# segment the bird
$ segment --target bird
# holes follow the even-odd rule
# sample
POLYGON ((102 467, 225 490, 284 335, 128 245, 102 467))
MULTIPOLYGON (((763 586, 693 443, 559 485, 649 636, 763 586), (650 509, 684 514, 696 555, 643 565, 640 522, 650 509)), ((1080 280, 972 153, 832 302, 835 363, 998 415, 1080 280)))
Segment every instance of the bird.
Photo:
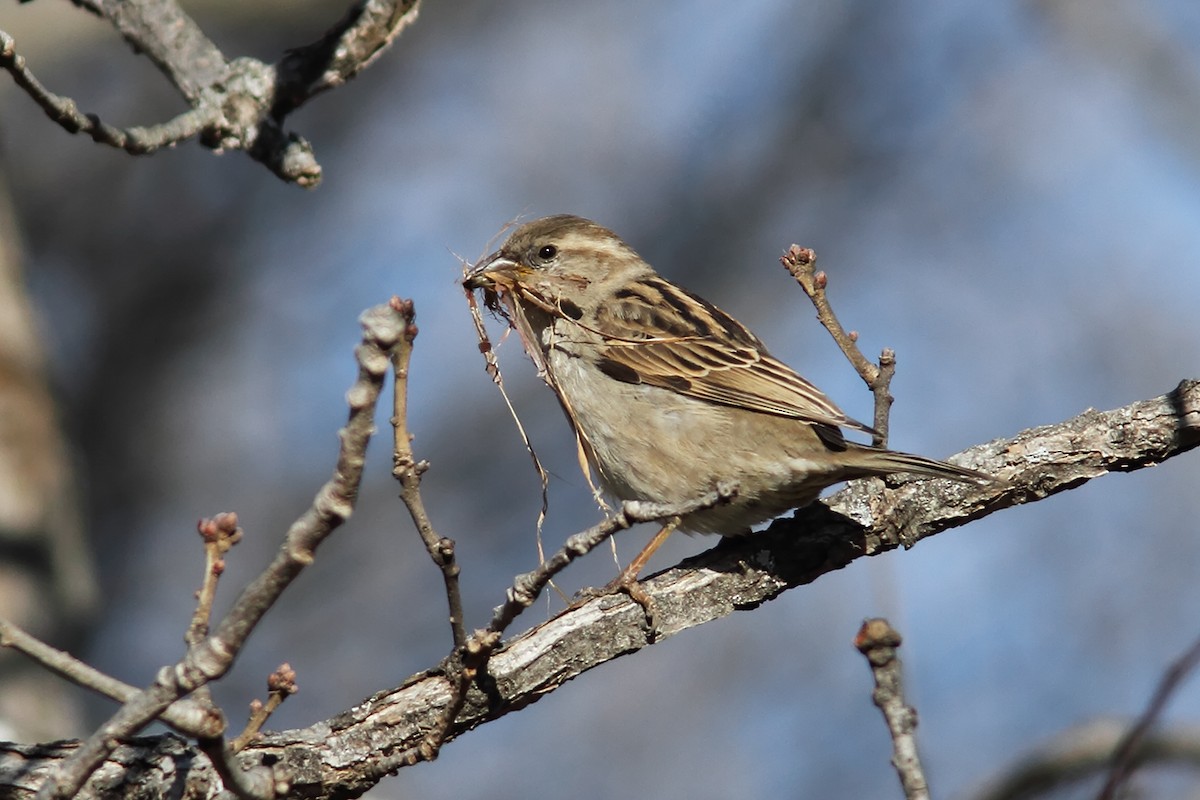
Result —
MULTIPOLYGON (((848 416, 812 383, 774 356, 750 329, 706 299, 660 276, 639 254, 610 229, 580 216, 562 214, 535 219, 517 226, 498 249, 467 269, 462 280, 466 291, 482 290, 486 306, 506 317, 559 402, 604 490, 615 499, 681 505, 710 494, 720 485, 737 487, 733 498, 669 519, 651 545, 655 548, 672 530, 738 536, 750 532, 753 526, 815 501, 826 487, 851 479, 901 473, 980 484, 995 482, 989 475, 947 462, 847 440, 842 429, 873 434, 872 428, 848 416)), ((634 560, 639 571, 651 554, 644 551, 634 560)), ((628 583, 634 563, 621 576, 628 583)))

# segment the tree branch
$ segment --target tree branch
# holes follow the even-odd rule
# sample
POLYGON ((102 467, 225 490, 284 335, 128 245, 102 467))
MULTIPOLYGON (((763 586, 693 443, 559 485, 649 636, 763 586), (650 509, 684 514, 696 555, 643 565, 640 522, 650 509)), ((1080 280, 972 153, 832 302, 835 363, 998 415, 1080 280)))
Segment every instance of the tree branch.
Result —
MULTIPOLYGON (((966 450, 957 461, 1008 478, 1010 486, 971 486, 943 481, 897 480, 881 489, 879 481, 857 481, 825 502, 813 504, 757 535, 724 540, 716 547, 642 582, 655 603, 661 627, 656 633, 646 630, 644 610, 625 595, 606 595, 583 602, 507 642, 488 661, 486 675, 471 687, 445 740, 532 703, 590 669, 692 627, 756 606, 862 557, 913 544, 922 539, 1008 507, 1039 500, 1109 472, 1126 472, 1158 464, 1200 445, 1200 381, 1186 381, 1169 394, 1106 412, 1088 411, 1063 423, 1033 429, 966 450)), ((243 766, 270 764, 286 773, 293 791, 307 797, 350 797, 365 791, 398 766, 390 755, 407 752, 438 727, 454 699, 454 684, 441 666, 414 676, 397 688, 381 692, 341 715, 308 728, 266 734, 238 756, 243 766)), ((135 750, 147 759, 171 759, 174 768, 154 774, 165 776, 187 773, 198 798, 214 796, 220 782, 201 755, 169 736, 140 740, 135 750)), ((59 744, 42 748, 14 745, 0 751, 0 787, 24 785, 79 744, 59 744)), ((131 752, 124 745, 113 752, 86 789, 102 794, 104 776, 119 775, 131 752)), ((140 786, 144 797, 163 797, 174 788, 170 779, 160 777, 158 784, 140 786)))
POLYGON ((119 31, 135 52, 146 55, 181 94, 191 108, 170 121, 151 126, 120 129, 102 122, 97 115, 81 112, 73 99, 53 94, 34 77, 10 36, 0 30, 0 68, 10 72, 18 86, 32 97, 51 119, 70 133, 86 133, 96 142, 119 148, 133 155, 148 154, 199 135, 202 143, 219 152, 228 149, 243 150, 282 179, 308 188, 318 185, 322 172, 310 145, 302 136, 283 130, 282 120, 318 93, 340 86, 371 64, 417 16, 419 0, 357 0, 345 16, 315 43, 290 50, 274 65, 249 57, 228 59, 175 0, 75 0, 76 5, 104 17, 119 31))

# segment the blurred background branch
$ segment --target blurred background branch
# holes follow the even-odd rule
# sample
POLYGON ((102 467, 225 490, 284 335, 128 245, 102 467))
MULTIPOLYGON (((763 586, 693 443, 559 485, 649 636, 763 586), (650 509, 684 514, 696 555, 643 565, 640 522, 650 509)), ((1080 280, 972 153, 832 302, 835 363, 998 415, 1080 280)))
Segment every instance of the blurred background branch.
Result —
POLYGON ((229 59, 175 0, 99 0, 84 5, 111 23, 136 53, 147 56, 192 107, 189 111, 161 124, 123 130, 101 122, 97 115, 81 113, 75 100, 52 93, 33 75, 12 37, 0 30, 0 67, 10 72, 18 86, 33 98, 52 120, 71 133, 86 133, 96 142, 113 146, 133 155, 144 155, 199 135, 205 145, 215 150, 243 150, 283 180, 311 188, 319 183, 322 172, 308 141, 281 128, 285 118, 315 95, 344 83, 371 63, 416 16, 419 0, 358 0, 336 25, 313 44, 290 49, 276 65, 249 57, 229 59))

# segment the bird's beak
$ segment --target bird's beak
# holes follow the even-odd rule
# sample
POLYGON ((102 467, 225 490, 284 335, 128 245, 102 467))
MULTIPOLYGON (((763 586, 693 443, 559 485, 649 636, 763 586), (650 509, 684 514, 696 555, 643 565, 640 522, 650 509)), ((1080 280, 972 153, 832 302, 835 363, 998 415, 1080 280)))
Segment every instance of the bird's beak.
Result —
POLYGON ((521 265, 497 251, 482 259, 469 270, 464 277, 462 285, 469 290, 495 288, 496 284, 512 284, 521 265))

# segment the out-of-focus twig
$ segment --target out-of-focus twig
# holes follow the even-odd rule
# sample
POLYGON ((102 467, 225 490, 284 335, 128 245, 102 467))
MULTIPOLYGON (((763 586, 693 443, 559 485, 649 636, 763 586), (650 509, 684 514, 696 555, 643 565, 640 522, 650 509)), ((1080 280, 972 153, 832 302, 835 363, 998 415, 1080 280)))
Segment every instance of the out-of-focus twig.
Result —
POLYGON ((197 644, 208 634, 213 604, 219 579, 225 568, 224 555, 242 539, 243 532, 239 526, 236 513, 226 512, 201 520, 197 527, 205 548, 205 568, 201 588, 197 593, 197 604, 192 621, 185 636, 185 643, 190 646, 197 644))
MULTIPOLYGON (((1037 743, 1029 752, 969 796, 973 800, 1031 800, 1052 795, 1071 785, 1094 780, 1110 769, 1114 753, 1130 732, 1127 722, 1113 719, 1097 719, 1059 732, 1048 741, 1037 743)), ((1152 764, 1164 767, 1195 769, 1200 767, 1200 730, 1193 727, 1148 731, 1141 741, 1136 756, 1139 769, 1152 764)))
POLYGON ((61 763, 39 788, 37 800, 71 797, 120 742, 157 717, 175 700, 226 674, 253 629, 286 588, 314 560, 316 547, 351 515, 360 485, 367 444, 374 431, 374 410, 388 370, 390 350, 403 338, 406 322, 393 307, 385 305, 370 309, 359 318, 365 333, 356 351, 359 373, 346 398, 350 408, 349 420, 339 433, 341 445, 333 477, 318 492, 310 508, 292 524, 272 563, 246 587, 212 634, 189 648, 180 663, 162 668, 152 684, 132 698, 61 763))
POLYGON ((901 664, 896 652, 902 641, 900 635, 884 618, 875 618, 864 621, 855 639, 855 646, 867 659, 873 674, 875 685, 872 695, 873 702, 883 713, 893 744, 893 755, 891 761, 900 779, 906 800, 928 800, 930 796, 928 786, 917 752, 915 734, 917 723, 917 712, 905 702, 902 683, 901 664))
MULTIPOLYGON (((120 702, 126 702, 138 694, 141 690, 103 673, 66 653, 46 644, 9 621, 0 619, 0 646, 10 647, 28 656, 66 680, 120 702)), ((179 699, 164 710, 160 716, 161 720, 183 734, 199 738, 218 735, 225 728, 225 721, 220 711, 207 702, 199 702, 193 697, 179 699)))
POLYGON ((123 129, 105 123, 97 115, 81 111, 73 99, 55 94, 45 87, 28 68, 24 57, 17 52, 14 38, 0 30, 0 68, 9 72, 17 86, 30 96, 52 121, 71 133, 80 133, 90 136, 95 142, 121 149, 132 155, 150 154, 164 147, 170 147, 194 137, 217 120, 217 109, 210 107, 190 109, 171 120, 154 126, 123 129))
POLYGON ((1172 696, 1186 678, 1190 676, 1200 664, 1200 638, 1167 669, 1147 706, 1137 721, 1128 731, 1114 751, 1108 776, 1097 800, 1113 800, 1120 788, 1136 768, 1144 740, 1155 725, 1172 696))

